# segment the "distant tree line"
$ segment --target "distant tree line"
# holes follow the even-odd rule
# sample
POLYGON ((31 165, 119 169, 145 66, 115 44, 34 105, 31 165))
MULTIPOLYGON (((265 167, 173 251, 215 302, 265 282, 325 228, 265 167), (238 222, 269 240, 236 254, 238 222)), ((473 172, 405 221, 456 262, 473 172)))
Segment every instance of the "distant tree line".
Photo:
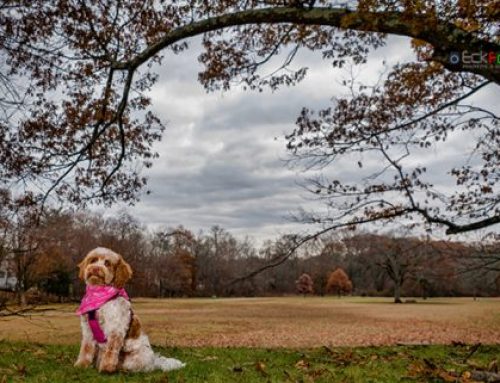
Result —
POLYGON ((274 240, 267 240, 259 248, 248 239, 237 239, 221 227, 214 226, 206 232, 195 233, 181 226, 174 228, 149 230, 130 214, 123 212, 112 218, 88 212, 72 212, 50 211, 41 220, 26 214, 2 220, 2 233, 0 239, 0 269, 16 277, 16 290, 20 303, 25 303, 27 293, 35 291, 63 299, 79 299, 85 286, 77 279, 76 265, 90 249, 99 246, 108 247, 123 255, 133 267, 134 276, 127 289, 132 296, 167 297, 218 296, 246 296, 352 294, 364 296, 394 296, 396 302, 403 296, 493 296, 500 294, 500 241, 494 237, 475 243, 465 243, 359 232, 346 232, 326 235, 303 245, 285 262, 251 277, 234 282, 238 278, 271 262, 289 251, 296 242, 296 235, 284 235, 274 240))

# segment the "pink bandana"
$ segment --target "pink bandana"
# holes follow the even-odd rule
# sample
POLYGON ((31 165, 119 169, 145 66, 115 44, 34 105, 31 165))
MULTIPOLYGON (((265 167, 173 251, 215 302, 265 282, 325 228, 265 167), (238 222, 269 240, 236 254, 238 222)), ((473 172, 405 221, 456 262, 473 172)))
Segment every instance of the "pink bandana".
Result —
POLYGON ((128 294, 126 292, 124 288, 117 288, 113 286, 93 285, 86 285, 86 294, 82 299, 81 304, 78 310, 76 311, 77 315, 82 315, 91 311, 99 309, 102 305, 111 300, 119 296, 129 300, 128 294))
POLYGON ((77 315, 81 315, 88 314, 88 322, 95 340, 100 343, 106 342, 106 337, 99 325, 98 319, 96 315, 96 310, 98 309, 107 302, 119 296, 129 300, 129 298, 124 288, 117 288, 113 286, 91 285, 86 285, 86 293, 82 300, 81 304, 78 310, 76 311, 77 315))

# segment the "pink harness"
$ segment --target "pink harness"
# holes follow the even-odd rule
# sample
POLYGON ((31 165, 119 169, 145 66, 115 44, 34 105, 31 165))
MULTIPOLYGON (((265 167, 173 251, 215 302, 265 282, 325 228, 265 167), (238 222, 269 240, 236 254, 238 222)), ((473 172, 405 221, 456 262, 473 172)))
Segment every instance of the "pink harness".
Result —
POLYGON ((99 324, 99 323, 96 311, 107 302, 115 298, 120 296, 128 300, 130 299, 124 288, 117 288, 113 286, 87 285, 86 288, 86 293, 82 299, 80 307, 76 312, 77 315, 81 315, 88 314, 88 322, 94 338, 98 343, 104 343, 107 341, 106 337, 99 324))

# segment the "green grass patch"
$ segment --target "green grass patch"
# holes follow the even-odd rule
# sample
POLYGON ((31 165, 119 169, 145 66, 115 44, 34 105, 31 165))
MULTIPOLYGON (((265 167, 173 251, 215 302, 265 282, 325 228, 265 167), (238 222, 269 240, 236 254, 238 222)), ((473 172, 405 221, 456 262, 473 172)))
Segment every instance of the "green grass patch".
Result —
POLYGON ((94 369, 79 369, 72 367, 78 351, 78 345, 48 345, 0 341, 0 382, 115 382, 246 382, 385 382, 432 382, 455 381, 466 381, 469 371, 488 369, 500 354, 500 345, 481 345, 475 351, 471 345, 443 346, 439 345, 425 346, 396 346, 347 348, 349 347, 304 349, 221 348, 156 348, 162 355, 178 358, 187 363, 187 367, 181 370, 168 373, 157 371, 149 373, 128 373, 122 372, 111 375, 101 375, 94 369))

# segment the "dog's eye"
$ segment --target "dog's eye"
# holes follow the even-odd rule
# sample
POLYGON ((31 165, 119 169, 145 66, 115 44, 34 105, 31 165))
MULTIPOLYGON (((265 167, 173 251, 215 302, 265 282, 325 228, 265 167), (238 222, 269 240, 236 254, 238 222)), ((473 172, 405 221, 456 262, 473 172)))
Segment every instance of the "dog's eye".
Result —
POLYGON ((89 263, 95 263, 97 260, 97 258, 94 258, 90 259, 89 263))
POLYGON ((111 265, 110 261, 106 260, 105 261, 104 263, 106 267, 109 267, 111 265))

